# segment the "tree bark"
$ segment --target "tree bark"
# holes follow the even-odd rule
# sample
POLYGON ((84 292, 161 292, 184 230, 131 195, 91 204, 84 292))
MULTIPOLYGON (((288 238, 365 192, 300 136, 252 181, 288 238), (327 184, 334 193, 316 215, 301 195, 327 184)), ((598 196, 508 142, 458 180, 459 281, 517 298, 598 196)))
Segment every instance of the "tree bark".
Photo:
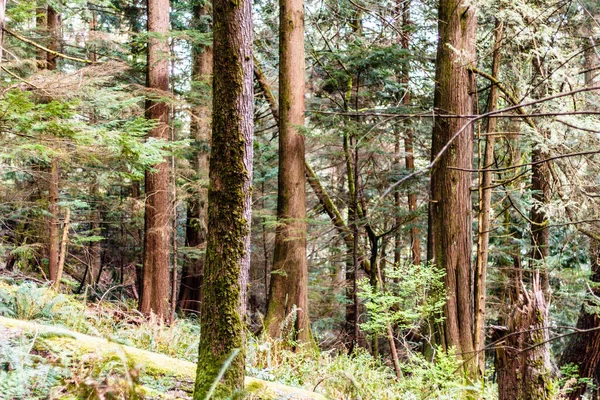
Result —
POLYGON ((227 398, 243 388, 245 359, 244 351, 246 299, 250 258, 251 191, 253 147, 253 88, 252 23, 251 2, 247 0, 232 1, 226 0, 213 0, 213 43, 214 55, 212 144, 209 174, 207 247, 202 288, 203 300, 201 304, 201 332, 194 399, 204 399, 224 362, 236 349, 240 350, 227 369, 215 394, 214 398, 227 398))
MULTIPOLYGON (((543 292, 547 301, 550 297, 550 292, 549 275, 545 261, 549 254, 549 223, 544 206, 549 203, 551 196, 551 188, 550 163, 539 161, 549 158, 549 154, 539 146, 533 146, 531 160, 532 164, 531 183, 532 195, 534 202, 530 210, 531 230, 533 269, 537 269, 541 267, 541 283, 543 292)), ((532 82, 540 82, 534 90, 534 98, 544 98, 547 94, 546 69, 538 57, 534 55, 533 62, 533 72, 538 77, 532 82)), ((541 128, 538 133, 543 139, 549 137, 549 132, 541 128)))
MULTIPOLYGON (((600 240, 597 236, 593 236, 591 232, 586 234, 590 239, 589 253, 591 269, 590 279, 595 285, 589 288, 590 292, 583 304, 577 321, 576 328, 582 330, 596 329, 586 333, 578 333, 572 336, 560 360, 560 366, 571 364, 577 367, 577 373, 580 378, 592 378, 596 387, 593 399, 599 397, 597 385, 600 381, 600 329, 600 314, 592 308, 598 306, 598 298, 600 294, 600 287, 596 286, 600 281, 600 240)), ((590 39, 584 41, 585 50, 584 55, 585 83, 588 87, 598 83, 598 72, 596 68, 599 64, 594 45, 594 40, 590 39)), ((581 398, 587 389, 586 383, 574 387, 568 395, 569 399, 574 400, 581 398)), ((584 36, 592 37, 589 27, 584 27, 584 36)), ((600 21, 600 16, 594 16, 594 20, 600 21)))
POLYGON ((60 281, 62 278, 67 252, 68 234, 69 227, 70 221, 70 209, 67 207, 64 222, 62 237, 61 241, 59 258, 57 270, 57 276, 54 282, 54 286, 57 290, 60 286, 60 281))
POLYGON ((49 247, 48 251, 49 263, 49 275, 50 281, 55 282, 57 278, 59 258, 59 248, 60 244, 59 231, 59 207, 58 203, 59 199, 59 187, 60 173, 58 159, 54 158, 51 162, 50 170, 49 189, 49 209, 50 216, 48 221, 49 233, 49 247))
MULTIPOLYGON (((145 174, 146 197, 145 206, 145 227, 144 256, 142 276, 142 291, 139 307, 141 313, 148 314, 152 312, 162 318, 168 318, 169 308, 170 281, 169 266, 170 244, 170 205, 169 172, 168 161, 164 160, 160 164, 153 166, 153 171, 148 170, 145 174)), ((165 93, 169 90, 169 58, 170 50, 167 37, 169 30, 169 0, 147 0, 148 23, 148 32, 158 36, 149 37, 147 55, 147 88, 156 89, 165 93)), ((150 137, 169 141, 169 106, 157 98, 146 100, 146 118, 157 121, 157 125, 150 131, 150 137)))
POLYGON ((532 399, 543 400, 552 398, 552 382, 549 353, 547 347, 548 334, 546 323, 548 313, 540 280, 539 273, 535 273, 532 282, 532 290, 528 291, 521 280, 518 283, 518 300, 514 303, 512 315, 509 317, 508 332, 502 344, 496 352, 496 369, 498 376, 499 400, 527 400, 532 399))
MULTIPOLYGON (((471 234, 471 215, 470 174, 448 168, 472 169, 472 147, 473 130, 470 124, 452 143, 432 170, 431 181, 431 214, 434 256, 436 265, 445 270, 445 285, 447 298, 444 308, 443 336, 446 349, 455 348, 459 357, 464 360, 464 371, 468 379, 479 379, 473 356, 474 341, 472 311, 473 299, 473 286, 471 260, 472 239, 471 234)), ((474 81, 467 67, 474 62, 476 23, 474 5, 468 5, 458 0, 441 0, 439 7, 439 31, 434 102, 435 110, 445 114, 468 115, 473 114, 473 101, 474 81)), ((436 118, 433 130, 432 154, 437 155, 458 131, 469 121, 465 118, 436 118)))
MULTIPOLYGON (((208 177, 208 165, 209 161, 208 146, 210 142, 210 107, 206 102, 195 107, 194 114, 191 123, 191 132, 194 140, 191 164, 197 179, 196 184, 190 191, 190 198, 187 203, 186 242, 188 247, 200 250, 206 244, 206 225, 207 193, 205 181, 208 177)), ((200 311, 202 276, 204 257, 187 257, 183 267, 180 287, 179 306, 182 310, 196 312, 200 311)), ((192 75, 194 80, 208 85, 213 73, 213 55, 212 46, 201 46, 195 45, 192 49, 192 75)), ((195 5, 193 9, 194 22, 193 26, 203 32, 208 32, 208 27, 202 25, 203 18, 211 14, 209 5, 195 5)))
POLYGON ((46 18, 47 27, 50 38, 48 49, 53 51, 55 53, 46 52, 46 65, 48 70, 56 70, 57 66, 57 61, 58 57, 55 52, 60 52, 61 24, 61 20, 60 15, 52 6, 48 5, 47 9, 46 18))
POLYGON ((312 341, 308 308, 308 270, 306 254, 306 205, 305 154, 304 136, 299 130, 304 124, 304 98, 305 94, 304 57, 304 0, 280 0, 279 122, 279 157, 277 225, 275 239, 274 256, 265 323, 266 330, 271 337, 278 337, 285 333, 282 325, 290 313, 295 313, 294 325, 286 328, 295 330, 294 337, 300 344, 312 341))

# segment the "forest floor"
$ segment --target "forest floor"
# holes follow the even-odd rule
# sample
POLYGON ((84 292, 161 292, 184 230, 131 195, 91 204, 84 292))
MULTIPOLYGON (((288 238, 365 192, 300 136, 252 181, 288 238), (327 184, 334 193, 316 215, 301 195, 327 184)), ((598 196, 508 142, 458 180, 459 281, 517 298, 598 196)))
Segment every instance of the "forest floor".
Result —
MULTIPOLYGON (((117 290, 96 294, 69 295, 57 293, 46 285, 0 275, 0 400, 19 399, 190 399, 194 382, 200 327, 194 318, 176 318, 173 324, 167 325, 154 318, 145 318, 137 312, 134 302, 120 297, 117 290)), ((291 351, 292 344, 285 338, 275 340, 248 334, 246 353, 247 373, 245 399, 340 399, 386 400, 407 399, 460 399, 464 388, 454 373, 456 366, 452 358, 442 358, 436 363, 430 363, 415 355, 403 362, 405 377, 399 381, 388 364, 362 349, 350 355, 337 351, 291 351)), ((494 399, 494 388, 485 388, 485 398, 494 399)))

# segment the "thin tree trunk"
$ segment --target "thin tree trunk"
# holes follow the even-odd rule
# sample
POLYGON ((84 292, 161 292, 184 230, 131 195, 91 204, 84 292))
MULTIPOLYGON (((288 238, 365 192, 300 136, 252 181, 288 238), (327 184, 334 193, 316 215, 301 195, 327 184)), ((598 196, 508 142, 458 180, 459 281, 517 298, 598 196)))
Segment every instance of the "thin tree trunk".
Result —
POLYGON ((57 270, 57 276, 54 282, 54 286, 57 290, 60 286, 60 282, 62 278, 66 256, 68 236, 68 232, 70 221, 70 209, 67 207, 64 222, 63 232, 62 237, 59 258, 57 270))
POLYGON ((213 36, 214 61, 212 139, 209 176, 207 246, 202 289, 203 300, 201 304, 201 331, 194 399, 204 399, 223 365, 224 360, 236 350, 241 352, 230 363, 213 398, 227 398, 243 389, 245 358, 245 327, 246 299, 250 261, 251 186, 253 150, 253 100, 252 9, 250 0, 214 0, 213 5, 214 31, 213 36))
MULTIPOLYGON (((101 265, 102 247, 102 242, 95 240, 90 247, 90 263, 88 272, 86 275, 85 283, 93 287, 98 283, 97 280, 101 265)), ((91 197, 95 200, 96 208, 91 214, 92 221, 91 225, 92 233, 95 236, 100 235, 102 232, 100 224, 101 214, 98 208, 98 202, 100 201, 98 193, 98 183, 95 182, 91 185, 90 192, 91 197)))
MULTIPOLYGON (((478 238, 477 255, 475 271, 475 302, 474 345, 476 353, 476 362, 479 368, 479 372, 482 376, 485 370, 484 359, 485 354, 483 350, 485 342, 486 289, 486 283, 489 247, 490 218, 493 175, 491 171, 480 172, 478 231, 478 238)), ((485 170, 493 167, 494 159, 495 133, 498 119, 490 118, 487 122, 485 141, 485 147, 482 168, 485 170)), ((496 20, 495 39, 492 64, 492 77, 497 79, 499 73, 501 53, 500 55, 503 28, 502 21, 496 20)), ((488 112, 496 111, 499 98, 498 86, 493 85, 490 90, 488 102, 488 112)))
MULTIPOLYGON (((208 164, 209 160, 208 147, 210 140, 210 107, 207 100, 196 107, 191 123, 191 132, 194 140, 191 164, 197 179, 197 184, 189 193, 190 197, 187 203, 186 241, 188 247, 200 250, 206 241, 207 186, 205 182, 208 177, 208 164)), ((179 300, 179 305, 182 310, 198 312, 200 308, 201 297, 202 272, 204 261, 203 257, 194 256, 186 259, 182 269, 179 300)), ((213 53, 212 46, 202 46, 194 45, 192 56, 192 78, 203 86, 208 86, 213 73, 213 53)), ((202 32, 208 32, 208 27, 203 25, 203 20, 211 14, 209 5, 195 5, 193 11, 194 20, 193 26, 202 32)))
MULTIPOLYGON (((410 125, 410 120, 407 124, 404 143, 405 147, 405 162, 406 168, 409 173, 413 171, 415 167, 414 160, 414 131, 410 125)), ((402 5, 402 20, 403 30, 401 40, 402 49, 410 50, 410 12, 411 0, 405 0, 402 5)), ((411 262, 415 265, 421 264, 421 255, 419 233, 417 225, 413 222, 410 228, 411 262)), ((402 82, 405 86, 406 91, 402 101, 404 106, 410 107, 411 103, 411 94, 409 86, 410 82, 410 67, 408 61, 402 66, 402 82)), ((408 195, 408 201, 409 213, 414 214, 417 210, 417 197, 413 190, 408 195)), ((399 216, 396 221, 396 226, 400 226, 401 221, 399 216)))
POLYGON ((304 137, 298 128, 304 125, 305 72, 304 67, 304 0, 281 0, 280 4, 279 121, 279 159, 277 225, 275 239, 274 256, 265 324, 266 330, 271 337, 279 337, 282 333, 283 323, 290 313, 295 312, 295 326, 291 327, 295 330, 295 339, 302 344, 312 341, 312 337, 308 309, 308 270, 306 254, 306 207, 305 154, 304 137))
MULTIPOLYGON (((472 239, 471 234, 471 200, 470 187, 471 179, 470 174, 448 168, 453 167, 468 169, 472 168, 472 125, 467 125, 466 129, 454 140, 432 171, 431 178, 431 214, 434 258, 437 266, 445 271, 445 285, 447 298, 444 308, 445 315, 443 330, 446 348, 456 347, 457 356, 465 361, 463 365, 466 378, 473 380, 478 380, 478 371, 473 357, 474 343, 472 310, 473 302, 473 286, 471 260, 472 239)), ((456 0, 441 0, 439 7, 439 36, 436 71, 434 104, 435 110, 458 115, 471 115, 473 111, 473 96, 474 86, 473 77, 468 70, 468 65, 474 61, 476 32, 475 6, 456 0)), ((465 118, 441 118, 437 117, 433 129, 432 154, 437 155, 458 131, 469 121, 465 118)))
POLYGON ((49 186, 49 210, 50 216, 48 221, 49 229, 49 248, 48 252, 49 260, 49 277, 52 282, 56 282, 58 272, 59 254, 59 248, 60 244, 59 240, 59 207, 58 203, 59 199, 59 187, 60 173, 58 159, 51 160, 49 186))
MULTIPOLYGON (((145 178, 146 193, 145 212, 145 239, 142 283, 143 287, 139 308, 142 313, 147 314, 153 312, 163 319, 168 317, 169 309, 170 277, 169 271, 170 237, 171 229, 170 224, 169 163, 165 160, 159 164, 153 167, 154 171, 146 171, 145 178)), ((166 93, 169 89, 169 58, 170 50, 167 37, 169 30, 169 0, 147 0, 148 22, 148 32, 158 36, 149 37, 148 48, 147 71, 147 88, 160 90, 166 93)), ((158 139, 169 140, 169 106, 158 99, 147 99, 146 104, 146 118, 157 121, 156 126, 150 131, 150 136, 158 139)))

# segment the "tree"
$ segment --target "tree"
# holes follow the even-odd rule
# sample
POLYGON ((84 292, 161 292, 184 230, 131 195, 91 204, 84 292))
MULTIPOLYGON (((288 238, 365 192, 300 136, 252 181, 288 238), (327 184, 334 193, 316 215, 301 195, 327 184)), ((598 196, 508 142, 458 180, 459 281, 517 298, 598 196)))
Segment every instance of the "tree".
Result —
MULTIPOLYGON (((147 314, 153 312, 162 318, 168 317, 169 309, 170 278, 169 273, 170 235, 170 199, 168 161, 164 160, 145 173, 146 200, 145 205, 145 227, 144 254, 140 303, 139 308, 142 313, 147 314)), ((149 137, 154 139, 169 140, 169 105, 161 98, 169 89, 169 56, 170 50, 167 37, 169 30, 169 0, 148 0, 147 4, 148 20, 148 31, 151 35, 148 42, 147 57, 147 87, 153 91, 146 103, 146 118, 155 121, 156 125, 150 132, 149 137)))
MULTIPOLYGON (((432 141, 432 158, 443 152, 431 172, 430 220, 434 263, 445 271, 445 286, 447 298, 444 310, 445 317, 441 334, 445 349, 455 348, 459 357, 463 359, 465 374, 470 379, 477 379, 476 365, 471 355, 474 349, 473 315, 471 310, 473 299, 471 256, 472 241, 471 232, 471 211, 470 174, 453 168, 468 169, 472 167, 473 148, 472 143, 473 129, 467 118, 449 118, 437 117, 434 123, 432 141)), ((434 106, 437 111, 445 114, 468 115, 473 114, 473 78, 467 67, 474 62, 476 23, 474 5, 455 0, 441 0, 439 6, 439 38, 436 63, 434 106)))
POLYGON ((251 2, 247 0, 233 2, 226 0, 213 0, 213 42, 214 56, 212 140, 209 174, 207 245, 202 288, 203 298, 200 311, 201 319, 201 333, 194 399, 204 399, 227 357, 234 356, 221 381, 216 398, 227 398, 244 387, 245 355, 244 357, 246 297, 250 259, 251 186, 253 153, 253 84, 252 25, 251 2))
POLYGON ((291 313, 295 313, 294 322, 295 336, 299 342, 311 342, 311 334, 308 307, 308 271, 306 253, 306 207, 305 154, 304 137, 299 130, 304 124, 305 69, 304 56, 304 0, 281 0, 280 5, 279 120, 279 155, 277 225, 276 231, 274 256, 265 325, 269 336, 278 337, 282 334, 282 324, 291 313))
MULTIPOLYGON (((194 140, 191 158, 191 164, 195 178, 192 187, 189 191, 190 196, 187 207, 186 238, 186 245, 197 251, 206 241, 206 225, 207 193, 204 182, 208 175, 208 145, 210 141, 210 108, 208 104, 210 97, 204 94, 210 93, 209 82, 213 72, 213 55, 212 46, 194 43, 192 49, 192 78, 195 83, 195 89, 203 92, 204 96, 198 101, 191 123, 191 131, 194 140)), ((204 261, 202 256, 196 255, 189 256, 182 270, 179 299, 179 305, 182 310, 189 311, 199 311, 201 298, 202 270, 204 261)), ((193 9, 193 26, 201 32, 208 33, 209 29, 206 19, 211 15, 210 6, 207 1, 203 4, 194 4, 193 9)))

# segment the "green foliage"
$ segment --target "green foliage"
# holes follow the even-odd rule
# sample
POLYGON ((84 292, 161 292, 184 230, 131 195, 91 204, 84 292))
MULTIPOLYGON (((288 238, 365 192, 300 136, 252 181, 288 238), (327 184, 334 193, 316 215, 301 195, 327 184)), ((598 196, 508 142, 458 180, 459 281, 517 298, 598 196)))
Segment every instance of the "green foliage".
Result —
POLYGON ((428 318, 440 315, 445 301, 443 285, 444 272, 430 264, 413 265, 409 263, 385 268, 386 284, 385 290, 374 288, 366 278, 360 280, 358 284, 359 290, 358 296, 363 302, 368 314, 368 321, 360 324, 361 328, 365 331, 374 334, 385 332, 388 326, 395 326, 402 330, 419 329, 428 318))
POLYGON ((43 358, 32 353, 35 339, 6 337, 7 333, 0 326, 0 400, 27 399, 47 399, 52 388, 59 385, 65 379, 71 376, 70 370, 61 366, 52 366, 43 358))
POLYGON ((0 288, 0 315, 2 315, 14 318, 28 320, 40 319, 51 320, 57 316, 57 309, 66 303, 66 299, 60 295, 56 296, 50 290, 45 287, 39 287, 34 283, 29 282, 19 286, 16 290, 8 291, 0 288))

